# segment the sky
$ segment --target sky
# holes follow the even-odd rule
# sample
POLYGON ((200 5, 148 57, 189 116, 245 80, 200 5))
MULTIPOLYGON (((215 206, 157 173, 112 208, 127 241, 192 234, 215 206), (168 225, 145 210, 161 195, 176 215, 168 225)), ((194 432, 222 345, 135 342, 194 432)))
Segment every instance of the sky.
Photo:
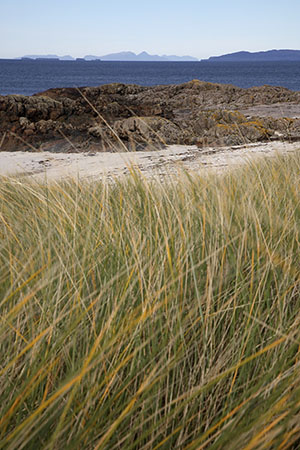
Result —
POLYGON ((56 54, 61 56, 69 54, 75 57, 82 57, 88 54, 100 56, 105 54, 129 50, 138 53, 145 51, 151 54, 163 54, 190 55, 201 59, 242 50, 257 51, 272 49, 300 49, 300 0, 147 0, 97 0, 0 0, 0 58, 12 58, 30 54, 56 54))

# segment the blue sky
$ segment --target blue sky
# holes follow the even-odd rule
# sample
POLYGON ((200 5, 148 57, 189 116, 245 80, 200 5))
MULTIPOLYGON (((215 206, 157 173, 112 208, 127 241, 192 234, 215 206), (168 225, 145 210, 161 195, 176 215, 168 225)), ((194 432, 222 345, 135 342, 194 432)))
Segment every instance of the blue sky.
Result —
POLYGON ((140 0, 21 0, 0 0, 0 58, 18 57, 27 54, 41 54, 54 53, 59 55, 70 54, 78 58, 87 54, 102 55, 107 53, 128 50, 138 53, 144 50, 152 54, 167 54, 190 55, 202 58, 242 50, 255 51, 276 48, 285 48, 300 49, 300 0, 161 0, 144 1, 140 0))

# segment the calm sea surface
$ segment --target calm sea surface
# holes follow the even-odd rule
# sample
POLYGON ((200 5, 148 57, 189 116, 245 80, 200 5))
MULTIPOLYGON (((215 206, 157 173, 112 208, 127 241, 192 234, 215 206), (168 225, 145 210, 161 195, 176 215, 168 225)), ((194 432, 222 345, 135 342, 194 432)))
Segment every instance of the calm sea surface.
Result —
POLYGON ((95 62, 73 61, 45 61, 9 60, 0 60, 0 94, 4 95, 11 94, 21 94, 30 95, 50 88, 61 87, 71 87, 94 86, 116 82, 137 84, 146 86, 164 84, 176 84, 186 82, 195 79, 219 83, 228 83, 244 88, 266 84, 285 87, 300 92, 300 62, 261 62, 257 63, 217 62, 212 63, 204 62, 109 62, 99 61, 95 62))

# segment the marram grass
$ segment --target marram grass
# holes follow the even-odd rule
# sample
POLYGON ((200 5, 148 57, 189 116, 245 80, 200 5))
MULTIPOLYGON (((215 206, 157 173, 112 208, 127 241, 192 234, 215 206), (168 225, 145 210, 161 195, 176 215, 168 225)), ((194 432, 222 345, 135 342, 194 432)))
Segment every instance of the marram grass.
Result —
POLYGON ((111 184, 78 182, 44 185, 3 178, 0 182, 0 263, 1 338, 0 399, 0 448, 11 449, 239 449, 297 449, 300 445, 300 155, 252 164, 226 175, 192 176, 184 173, 176 181, 163 184, 146 181, 136 172, 128 179, 111 184))

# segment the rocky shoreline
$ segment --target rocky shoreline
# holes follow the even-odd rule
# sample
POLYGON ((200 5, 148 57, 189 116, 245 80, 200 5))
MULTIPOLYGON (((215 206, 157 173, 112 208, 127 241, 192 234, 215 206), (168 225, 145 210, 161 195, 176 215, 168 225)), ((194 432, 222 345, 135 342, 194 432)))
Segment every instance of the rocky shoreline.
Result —
POLYGON ((216 84, 195 80, 184 84, 144 87, 135 85, 113 84, 96 87, 51 89, 30 97, 18 95, 0 96, 0 151, 14 151, 18 150, 62 152, 80 152, 152 150, 168 145, 227 146, 278 140, 291 141, 300 140, 300 92, 294 92, 282 87, 266 86, 244 89, 229 85, 216 84))

